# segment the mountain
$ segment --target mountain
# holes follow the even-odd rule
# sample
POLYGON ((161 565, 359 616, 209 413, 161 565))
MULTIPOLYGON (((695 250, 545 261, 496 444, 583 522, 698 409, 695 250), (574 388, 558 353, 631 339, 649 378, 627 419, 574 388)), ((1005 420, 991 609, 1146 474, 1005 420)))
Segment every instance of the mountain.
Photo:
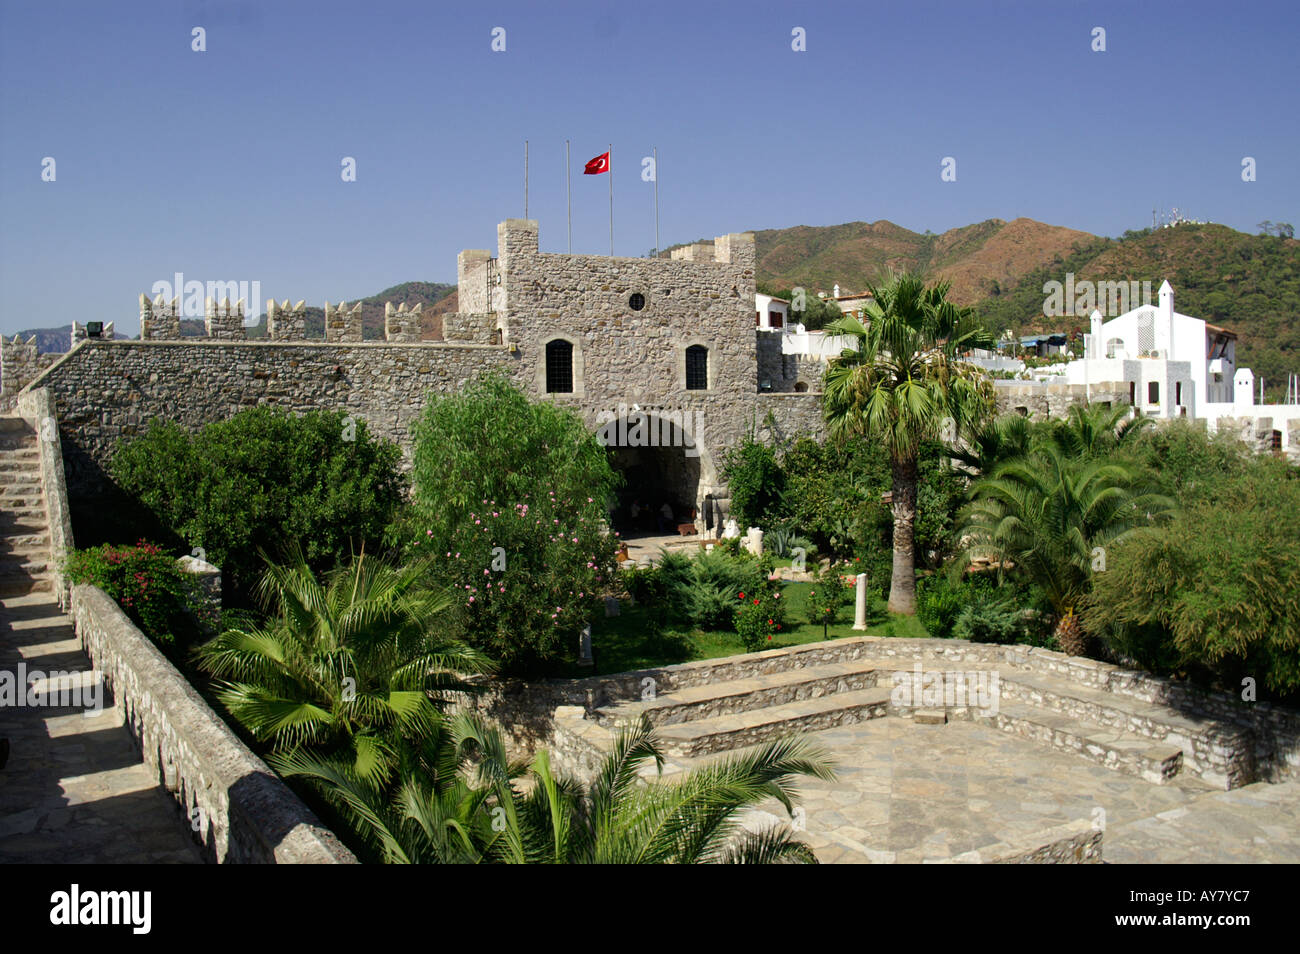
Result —
MULTIPOLYGON (((928 279, 944 278, 953 282, 950 296, 956 303, 975 306, 986 326, 998 333, 1083 329, 1086 319, 1044 317, 1045 282, 1065 282, 1068 272, 1078 281, 1150 281, 1153 292, 1165 278, 1175 287, 1177 310, 1238 332, 1238 362, 1264 378, 1269 399, 1281 399, 1287 374, 1300 371, 1300 240, 1242 233, 1221 225, 1188 224, 1130 232, 1116 240, 1020 217, 1009 222, 993 219, 941 233, 916 233, 886 221, 755 231, 759 285, 770 288, 802 287, 829 293, 838 282, 842 295, 860 292, 893 269, 918 271, 928 279)), ((382 339, 384 302, 424 303, 426 339, 441 338, 441 315, 458 307, 455 285, 408 281, 361 300, 366 339, 382 339)), ((35 333, 41 352, 67 351, 70 327, 21 331, 23 339, 35 333)), ((308 308, 308 334, 323 335, 323 308, 308 308)), ((202 320, 184 320, 185 334, 203 334, 202 320)), ((256 338, 265 335, 265 315, 248 332, 256 338)))
POLYGON ((962 305, 974 304, 1029 272, 1071 252, 1077 245, 1095 240, 1092 234, 1019 217, 1011 222, 993 219, 941 233, 916 233, 888 221, 857 222, 825 227, 804 226, 755 232, 759 283, 774 288, 800 287, 830 293, 837 283, 842 295, 864 291, 868 283, 881 281, 890 270, 919 272, 927 278, 951 280, 950 299, 962 305))
POLYGON ((1008 328, 1018 333, 1033 331, 1085 330, 1087 317, 1049 318, 1044 315, 1044 284, 1051 281, 1065 282, 1067 273, 1073 273, 1076 285, 1081 281, 1150 281, 1153 301, 1161 282, 1167 279, 1174 288, 1176 310, 1238 333, 1237 362, 1265 379, 1266 396, 1273 402, 1284 399, 1286 374, 1300 372, 1300 240, 1242 233, 1225 226, 1210 224, 1182 224, 1170 227, 1130 232, 1120 239, 1095 238, 1050 263, 1023 274, 1016 283, 1005 285, 975 305, 987 328, 998 332, 1008 328))

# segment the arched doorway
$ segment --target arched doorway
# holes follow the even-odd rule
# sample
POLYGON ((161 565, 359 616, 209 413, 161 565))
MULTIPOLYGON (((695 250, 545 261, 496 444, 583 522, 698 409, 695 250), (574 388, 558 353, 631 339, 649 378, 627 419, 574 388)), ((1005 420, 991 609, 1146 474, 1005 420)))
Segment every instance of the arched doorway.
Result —
POLYGON ((690 413, 659 411, 636 411, 607 422, 598 431, 598 437, 607 449, 611 465, 623 478, 623 485, 617 492, 617 501, 612 515, 614 528, 625 538, 677 534, 679 526, 695 522, 715 478, 709 455, 699 446, 690 413))

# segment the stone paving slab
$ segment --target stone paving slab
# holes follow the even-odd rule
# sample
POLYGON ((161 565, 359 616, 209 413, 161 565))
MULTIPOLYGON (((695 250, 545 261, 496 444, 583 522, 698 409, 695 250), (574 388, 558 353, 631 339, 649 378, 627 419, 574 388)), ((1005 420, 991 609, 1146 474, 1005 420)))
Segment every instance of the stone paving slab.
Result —
MULTIPOLYGON (((803 835, 823 863, 945 862, 998 843, 1025 844, 1049 829, 1082 821, 1104 826, 1102 860, 1126 863, 1286 863, 1300 860, 1300 782, 1274 786, 1258 783, 1226 793, 1191 778, 1159 786, 974 722, 925 725, 898 718, 885 718, 809 733, 809 739, 824 746, 837 766, 837 781, 800 780, 803 835)), ((775 821, 788 818, 775 801, 755 817, 775 821)), ((672 775, 706 759, 672 759, 667 770, 672 775)))

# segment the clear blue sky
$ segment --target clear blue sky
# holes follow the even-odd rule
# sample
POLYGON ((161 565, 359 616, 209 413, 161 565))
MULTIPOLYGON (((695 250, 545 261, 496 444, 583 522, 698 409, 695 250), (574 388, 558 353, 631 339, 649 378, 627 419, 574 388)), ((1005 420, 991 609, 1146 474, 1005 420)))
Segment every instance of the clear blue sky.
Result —
POLYGON ((564 139, 572 140, 574 251, 608 252, 607 179, 580 176, 582 163, 614 144, 616 251, 640 256, 654 245, 652 187, 640 179, 640 158, 659 148, 663 245, 734 231, 879 219, 935 232, 981 220, 1024 216, 1111 236, 1149 224, 1153 204, 1251 232, 1263 218, 1300 224, 1300 62, 1295 45, 1300 16, 1293 2, 1092 2, 724 3, 720 2, 451 4, 390 2, 23 2, 0 0, 0 331, 112 318, 135 334, 138 294, 180 270, 190 279, 262 281, 263 298, 355 299, 404 280, 455 281, 455 256, 461 248, 495 248, 495 223, 523 213, 523 142, 531 140, 531 217, 539 219, 543 250, 565 250, 564 139), (1241 157, 1257 159, 1257 182, 1241 182, 1241 157), (957 182, 940 181, 940 160, 957 159, 957 182), (1094 26, 1106 28, 1107 52, 1089 49, 1094 26), (344 156, 356 157, 357 182, 340 180, 344 156), (806 29, 807 53, 791 51, 792 28, 806 29), (190 50, 194 26, 206 28, 206 53, 190 50), (493 53, 491 30, 506 29, 506 52, 493 53), (56 182, 41 181, 43 158, 56 159, 56 182))

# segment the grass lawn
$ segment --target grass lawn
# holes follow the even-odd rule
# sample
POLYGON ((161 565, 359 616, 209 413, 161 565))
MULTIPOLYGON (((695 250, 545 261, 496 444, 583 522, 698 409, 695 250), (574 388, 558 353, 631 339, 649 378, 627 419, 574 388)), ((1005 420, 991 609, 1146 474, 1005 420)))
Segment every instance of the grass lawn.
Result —
MULTIPOLYGON (((650 623, 647 608, 624 603, 620 616, 594 620, 592 638, 597 674, 607 674, 740 654, 746 651, 737 634, 729 631, 679 630, 667 629, 657 633, 650 623)), ((782 598, 787 601, 787 630, 777 635, 766 648, 780 648, 824 640, 823 628, 806 623, 805 601, 812 583, 789 583, 782 587, 782 598)), ((839 622, 826 628, 829 639, 868 635, 875 636, 928 637, 928 633, 916 618, 899 615, 872 625, 864 632, 852 630, 853 606, 851 602, 840 609, 839 622)), ((569 676, 593 675, 592 670, 571 665, 562 674, 569 676)))

